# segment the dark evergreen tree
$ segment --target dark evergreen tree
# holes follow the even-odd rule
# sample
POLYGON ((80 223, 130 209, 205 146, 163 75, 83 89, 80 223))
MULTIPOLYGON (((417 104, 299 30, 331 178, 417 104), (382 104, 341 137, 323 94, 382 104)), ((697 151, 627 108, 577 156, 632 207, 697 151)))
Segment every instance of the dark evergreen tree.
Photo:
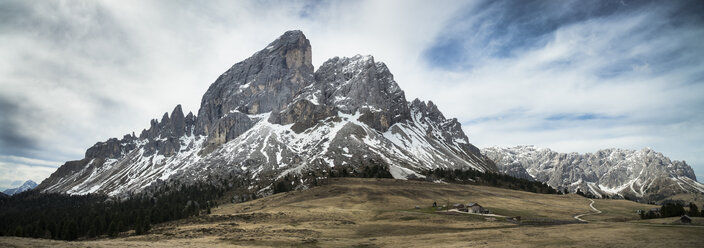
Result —
POLYGON ((115 221, 112 221, 109 226, 107 232, 110 237, 117 237, 118 233, 119 233, 117 225, 115 221))
POLYGON ((683 205, 679 203, 665 203, 661 208, 660 212, 661 212, 662 217, 674 217, 683 215, 687 212, 684 209, 683 205))
POLYGON ((140 235, 144 234, 144 231, 143 220, 141 216, 142 215, 140 215, 135 222, 135 233, 136 235, 140 235))
POLYGON ((151 228, 151 224, 150 217, 148 216, 146 216, 143 223, 143 229, 144 233, 148 233, 149 232, 151 228))
POLYGON ((696 217, 700 216, 700 212, 696 204, 690 202, 689 205, 689 215, 692 217, 696 217))
POLYGON ((71 220, 73 221, 68 222, 67 227, 65 233, 66 233, 64 239, 67 240, 72 241, 77 239, 78 237, 78 227, 75 221, 71 220))
POLYGON ((97 236, 99 232, 98 229, 98 219, 96 218, 93 223, 90 227, 88 231, 87 236, 89 238, 93 238, 97 236))

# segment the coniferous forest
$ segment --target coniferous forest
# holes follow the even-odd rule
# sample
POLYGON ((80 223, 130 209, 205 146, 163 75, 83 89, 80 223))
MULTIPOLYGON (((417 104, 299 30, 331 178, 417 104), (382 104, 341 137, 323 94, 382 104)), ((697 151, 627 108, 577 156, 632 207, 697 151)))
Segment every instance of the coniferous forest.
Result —
POLYGON ((446 169, 437 168, 426 171, 422 174, 426 176, 428 180, 434 181, 440 179, 446 182, 451 183, 472 184, 490 186, 537 193, 552 194, 562 193, 542 182, 513 177, 508 175, 489 172, 480 172, 476 170, 446 169))
POLYGON ((183 186, 176 190, 165 189, 150 196, 143 195, 135 196, 125 199, 115 199, 100 195, 82 195, 46 194, 35 191, 28 191, 15 195, 4 201, 0 207, 0 235, 67 240, 75 240, 79 238, 92 238, 104 235, 115 237, 121 232, 134 229, 137 235, 148 232, 152 224, 174 220, 196 215, 217 206, 216 199, 222 196, 223 190, 213 186, 204 184, 196 184, 189 186, 183 186))
POLYGON ((698 207, 695 203, 690 202, 689 204, 686 204, 682 201, 665 201, 662 206, 656 211, 651 210, 645 211, 641 211, 640 214, 641 219, 665 218, 670 217, 679 217, 685 215, 692 217, 699 217, 704 216, 704 210, 700 211, 698 207), (688 206, 688 210, 684 208, 688 206))

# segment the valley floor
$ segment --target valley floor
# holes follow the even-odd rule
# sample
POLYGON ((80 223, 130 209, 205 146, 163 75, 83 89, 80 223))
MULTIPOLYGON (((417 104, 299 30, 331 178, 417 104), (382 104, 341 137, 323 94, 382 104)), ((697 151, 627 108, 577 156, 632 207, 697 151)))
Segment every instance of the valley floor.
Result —
POLYGON ((602 212, 597 214, 590 206, 591 200, 575 195, 549 195, 480 186, 445 184, 384 179, 363 179, 345 178, 330 180, 326 185, 302 191, 283 193, 244 203, 223 205, 208 215, 156 225, 148 235, 101 239, 71 242, 8 237, 0 237, 0 247, 251 247, 255 246, 272 247, 663 247, 704 247, 704 218, 695 218, 694 225, 677 225, 676 219, 640 220, 634 210, 654 207, 624 200, 595 200, 593 206, 602 212), (430 207, 434 201, 441 205, 476 202, 500 216, 521 216, 521 225, 501 218, 437 211, 430 207), (586 213, 593 214, 580 216, 586 223, 575 220, 574 216, 586 213))

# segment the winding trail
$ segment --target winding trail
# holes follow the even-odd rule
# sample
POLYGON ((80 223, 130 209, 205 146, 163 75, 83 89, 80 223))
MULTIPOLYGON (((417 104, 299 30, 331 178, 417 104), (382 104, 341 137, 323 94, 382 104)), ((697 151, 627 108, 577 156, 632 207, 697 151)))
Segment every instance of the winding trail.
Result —
POLYGON ((588 221, 580 218, 587 215, 598 214, 602 213, 603 212, 599 210, 593 206, 594 202, 592 199, 588 199, 592 202, 588 205, 592 208, 592 210, 596 212, 592 213, 588 213, 576 215, 573 217, 577 220, 586 223, 588 223, 588 221))

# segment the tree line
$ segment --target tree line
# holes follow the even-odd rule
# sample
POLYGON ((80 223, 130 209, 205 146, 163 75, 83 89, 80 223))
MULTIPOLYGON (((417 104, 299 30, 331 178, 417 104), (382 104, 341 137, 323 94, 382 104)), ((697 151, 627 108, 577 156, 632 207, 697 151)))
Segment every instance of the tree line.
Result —
POLYGON ((643 219, 664 218, 671 217, 678 217, 686 214, 691 217, 700 217, 704 216, 704 210, 699 210, 697 205, 691 202, 687 205, 688 209, 685 209, 684 203, 679 201, 665 201, 662 206, 662 207, 654 211, 652 209, 647 211, 640 211, 640 218, 643 219))
POLYGON ((425 171, 422 174, 427 177, 425 180, 435 181, 440 180, 450 183, 470 184, 481 185, 518 190, 536 193, 551 194, 559 194, 563 193, 542 182, 513 177, 508 175, 490 172, 482 172, 471 169, 467 170, 455 169, 447 169, 439 168, 425 171))
POLYGON ((322 170, 311 170, 304 176, 300 176, 296 174, 288 174, 280 178, 273 183, 273 194, 287 192, 295 189, 300 185, 306 183, 310 184, 310 186, 319 186, 318 178, 354 177, 359 178, 394 178, 389 171, 388 166, 381 164, 372 164, 370 165, 365 165, 359 169, 355 169, 350 166, 337 166, 334 168, 330 168, 322 172, 322 170))

